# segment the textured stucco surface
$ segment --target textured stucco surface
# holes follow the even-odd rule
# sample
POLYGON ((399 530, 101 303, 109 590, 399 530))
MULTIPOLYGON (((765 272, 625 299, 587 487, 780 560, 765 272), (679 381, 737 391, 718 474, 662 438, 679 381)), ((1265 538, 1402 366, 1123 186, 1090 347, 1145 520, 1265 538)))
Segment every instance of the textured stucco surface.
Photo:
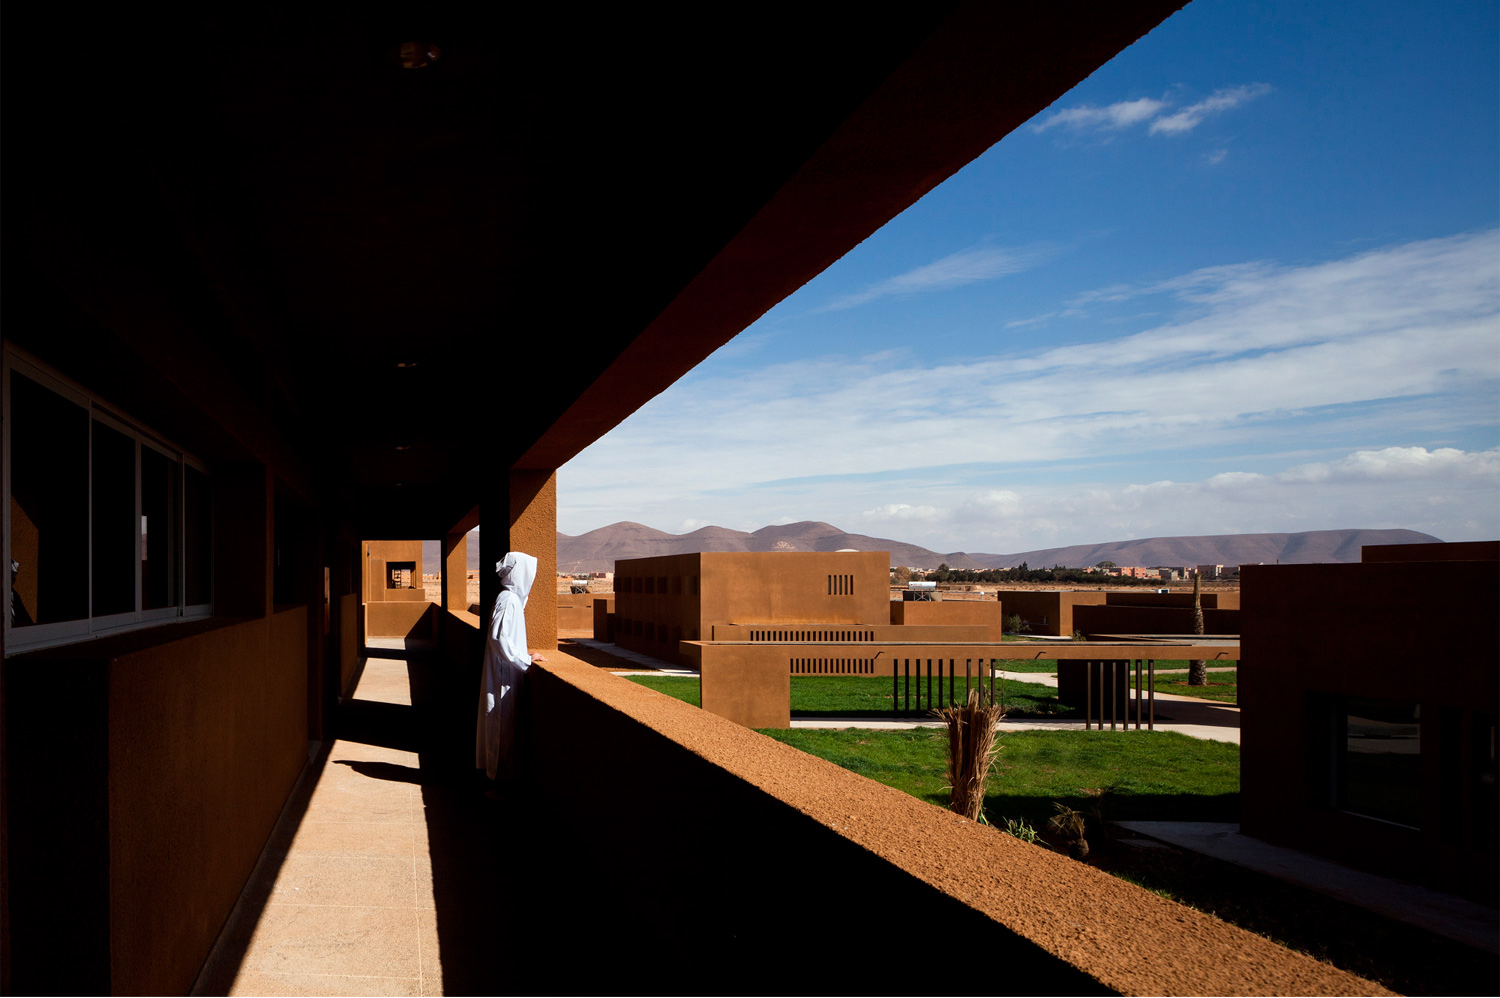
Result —
MULTIPOLYGON (((737 810, 723 819, 748 826, 788 808, 835 836, 825 847, 836 858, 818 889, 838 897, 842 865, 870 870, 859 857, 879 859, 874 868, 896 888, 910 876, 984 917, 1003 938, 1014 938, 1032 971, 1051 962, 1059 976, 1073 968, 1110 990, 1128 994, 1384 994, 1383 988, 1039 847, 1029 845, 779 743, 723 719, 559 654, 538 675, 536 710, 542 713, 566 704, 574 722, 594 717, 624 742, 638 741, 663 761, 696 758, 698 779, 692 795, 666 794, 652 800, 680 801, 683 819, 714 806, 717 795, 734 801, 737 810)), ((658 794, 652 773, 638 766, 613 769, 640 784, 621 793, 658 794)), ((536 744, 567 756, 571 745, 543 733, 536 744)), ((806 836, 776 848, 812 848, 828 837, 806 836)), ((773 897, 800 885, 760 883, 757 890, 773 897)), ((695 870, 704 883, 715 884, 716 870, 695 870)), ((707 905, 735 905, 735 897, 710 898, 707 905)), ((538 768, 544 782, 554 775, 543 762, 538 768)), ((543 713, 534 719, 539 728, 553 721, 543 713)), ((669 823, 673 816, 657 814, 653 819, 669 823)))

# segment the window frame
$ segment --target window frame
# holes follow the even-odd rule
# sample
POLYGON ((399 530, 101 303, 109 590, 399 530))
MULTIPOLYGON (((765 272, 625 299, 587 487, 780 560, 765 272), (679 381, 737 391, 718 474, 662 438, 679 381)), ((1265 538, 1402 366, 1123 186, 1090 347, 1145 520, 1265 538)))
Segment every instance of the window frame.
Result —
POLYGON ((208 602, 187 604, 186 472, 190 468, 212 483, 212 473, 206 464, 116 406, 7 343, 0 359, 0 378, 4 378, 3 432, 4 458, 0 473, 0 487, 8 500, 0 510, 0 554, 6 567, 12 560, 11 508, 13 459, 12 375, 21 375, 80 409, 80 418, 89 420, 83 461, 87 469, 83 523, 85 560, 85 616, 71 620, 14 626, 8 611, 0 621, 5 630, 5 656, 186 620, 213 616, 212 556, 215 526, 211 516, 202 539, 209 551, 208 602), (132 440, 134 469, 133 608, 127 611, 97 615, 93 611, 95 593, 93 509, 93 453, 96 422, 132 440), (143 609, 145 583, 142 563, 143 451, 148 448, 177 467, 171 498, 173 507, 170 519, 173 599, 165 607, 143 609))

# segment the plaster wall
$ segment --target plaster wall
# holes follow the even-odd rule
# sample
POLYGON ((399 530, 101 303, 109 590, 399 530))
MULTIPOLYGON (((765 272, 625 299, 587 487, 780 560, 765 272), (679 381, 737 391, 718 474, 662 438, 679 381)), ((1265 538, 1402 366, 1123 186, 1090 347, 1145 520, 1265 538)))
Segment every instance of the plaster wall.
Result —
POLYGON ((24 845, 27 863, 12 868, 13 987, 20 993, 186 994, 246 880, 307 757, 307 607, 296 607, 256 620, 194 622, 88 643, 88 658, 70 657, 68 648, 15 657, 7 663, 8 683, 18 683, 26 711, 13 710, 17 697, 7 695, 12 845, 24 845), (66 960, 56 959, 60 939, 68 940, 66 960), (43 742, 61 751, 36 752, 43 742))
POLYGON ((375 540, 363 542, 365 551, 363 577, 364 582, 363 597, 367 603, 407 599, 425 600, 425 595, 420 585, 412 589, 392 589, 388 587, 387 566, 390 562, 412 562, 415 566, 415 573, 419 581, 423 562, 422 541, 401 541, 375 540))
POLYGON ((729 553, 699 553, 617 561, 616 569, 616 643, 681 664, 687 664, 677 644, 704 638, 716 624, 819 625, 884 624, 888 623, 888 554, 881 552, 810 553, 806 552, 737 552, 729 553))
POLYGON ((1500 603, 1500 568, 1496 562, 1446 561, 1244 567, 1242 648, 1248 668, 1240 676, 1242 828, 1247 834, 1318 853, 1399 877, 1427 882, 1494 904, 1499 873, 1494 842, 1495 784, 1482 771, 1490 750, 1485 722, 1493 725, 1500 699, 1500 643, 1495 612, 1500 603), (1346 697, 1369 697, 1420 704, 1420 828, 1410 828, 1336 808, 1336 714, 1346 697))
MULTIPOLYGON (((1161 593, 1120 591, 1106 593, 1105 605, 1160 608, 1186 608, 1190 610, 1193 604, 1192 592, 1161 593)), ((1239 609, 1238 593, 1218 592, 1201 592, 1200 604, 1203 609, 1239 609)))
POLYGON ((399 637, 430 638, 434 636, 434 623, 438 609, 437 604, 425 601, 386 601, 366 604, 366 637, 399 637))
POLYGON ((499 590, 494 568, 508 551, 522 551, 538 559, 537 577, 525 610, 528 644, 535 650, 555 649, 557 638, 557 605, 554 588, 557 571, 556 536, 556 470, 512 470, 486 484, 480 506, 480 618, 487 621, 499 590))
MULTIPOLYGON (((1071 994, 1376 993, 1374 985, 1056 853, 1002 835, 709 713, 561 655, 530 672, 530 776, 562 818, 586 828, 602 813, 611 816, 607 882, 636 900, 642 922, 673 925, 688 959, 700 961, 707 974, 733 967, 738 988, 770 992, 785 988, 785 966, 766 956, 786 949, 786 902, 817 883, 847 911, 871 913, 869 918, 828 917, 815 923, 820 942, 835 952, 868 951, 872 926, 936 928, 985 954, 1018 992, 1071 994), (591 794, 576 792, 581 772, 590 774, 591 794), (673 841, 670 858, 656 846, 673 841)), ((897 959, 816 962, 799 972, 798 988, 812 992, 932 990, 930 961, 897 959)))
POLYGON ((1368 545, 1361 548, 1361 559, 1362 563, 1387 562, 1500 561, 1500 541, 1475 541, 1466 542, 1382 545, 1368 545))
POLYGON ((1087 591, 1002 590, 997 594, 1007 614, 1018 614, 1034 634, 1060 636, 1071 636, 1074 630, 1074 608, 1079 606, 1103 604, 1107 594, 1103 592, 1087 591))
POLYGON ((557 608, 557 626, 563 630, 581 630, 592 631, 594 624, 594 596, 587 594, 574 595, 568 594, 560 594, 556 596, 557 608))
MULTIPOLYGON (((978 639, 1001 642, 1003 634, 1003 605, 999 600, 987 601, 957 601, 923 602, 890 601, 889 607, 891 624, 909 627, 923 625, 953 626, 958 625, 983 626, 986 630, 986 636, 978 639)), ((975 640, 955 634, 949 640, 975 640)), ((921 640, 917 636, 909 640, 921 640)))
MULTIPOLYGON (((1195 633, 1190 595, 1188 607, 1157 607, 1138 605, 1082 606, 1075 608, 1073 619, 1074 628, 1089 636, 1104 634, 1135 634, 1190 635, 1195 633)), ((1240 633, 1240 610, 1203 609, 1205 633, 1213 635, 1235 635, 1240 633)))
POLYGON ((361 636, 360 599, 359 594, 351 593, 340 597, 339 633, 339 695, 348 693, 357 670, 362 644, 361 636))
POLYGON ((592 600, 592 623, 594 640, 605 641, 614 641, 615 601, 614 596, 595 596, 592 600))

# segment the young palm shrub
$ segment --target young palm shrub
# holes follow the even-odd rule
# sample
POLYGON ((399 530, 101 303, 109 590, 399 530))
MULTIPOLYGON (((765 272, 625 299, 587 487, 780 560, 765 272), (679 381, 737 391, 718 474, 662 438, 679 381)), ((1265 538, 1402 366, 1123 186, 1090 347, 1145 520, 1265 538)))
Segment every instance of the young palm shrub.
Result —
MULTIPOLYGON (((1198 636, 1204 635, 1205 627, 1201 603, 1201 574, 1195 572, 1194 577, 1193 610, 1193 622, 1194 634, 1198 636)), ((1200 686, 1207 685, 1207 670, 1205 660, 1189 660, 1188 686, 1200 686)))
POLYGON ((996 724, 1004 715, 1003 707, 984 696, 979 688, 969 691, 967 704, 939 709, 933 713, 946 722, 948 732, 949 760, 948 774, 951 788, 950 809, 971 820, 982 821, 986 777, 999 751, 996 741, 996 724))
POLYGON ((1087 858, 1090 849, 1085 837, 1086 827, 1084 817, 1081 813, 1059 802, 1054 802, 1055 814, 1047 822, 1049 837, 1059 848, 1066 852, 1073 858, 1081 861, 1087 858))

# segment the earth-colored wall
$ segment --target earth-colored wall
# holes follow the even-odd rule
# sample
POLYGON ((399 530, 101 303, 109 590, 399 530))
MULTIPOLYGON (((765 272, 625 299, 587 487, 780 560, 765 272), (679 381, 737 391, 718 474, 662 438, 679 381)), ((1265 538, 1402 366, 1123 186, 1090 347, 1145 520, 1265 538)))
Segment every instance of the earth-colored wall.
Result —
POLYGON ((559 630, 592 631, 594 624, 594 603, 595 597, 591 594, 572 595, 568 594, 558 594, 556 598, 557 606, 557 625, 559 630))
POLYGON ((339 692, 342 696, 350 691, 350 686, 356 673, 363 642, 361 638, 360 595, 354 592, 340 597, 339 628, 339 692))
MULTIPOLYGON (((558 815, 582 828, 596 827, 599 814, 611 816, 608 854, 580 851, 580 862, 599 862, 601 881, 632 898, 643 924, 671 925, 686 958, 731 975, 737 990, 774 992, 786 989, 787 906, 815 883, 837 909, 809 923, 828 952, 871 954, 871 936, 909 942, 932 935, 964 941, 1018 993, 1229 994, 1380 993, 1377 986, 1039 846, 1029 845, 661 694, 559 654, 530 673, 530 777, 558 815), (579 794, 579 773, 588 773, 589 794, 579 794)), ((814 961, 796 969, 796 988, 814 992, 929 992, 939 971, 929 959, 908 957, 814 961)))
POLYGON ((425 601, 386 601, 365 604, 366 637, 394 637, 433 638, 437 604, 425 601))
POLYGON ((614 596, 594 596, 592 603, 592 617, 593 639, 601 641, 614 641, 615 601, 614 596))
POLYGON ((997 596, 1008 614, 1018 614, 1029 627, 1030 633, 1042 635, 1071 636, 1075 628, 1073 608, 1082 605, 1104 604, 1107 593, 1102 592, 1084 591, 1011 590, 1001 589, 997 596))
POLYGON ((11 866, 14 952, 34 957, 13 967, 16 993, 185 994, 245 883, 306 759, 306 607, 298 607, 263 618, 231 624, 213 620, 136 633, 89 643, 90 659, 70 658, 66 648, 12 658, 6 680, 30 708, 8 716, 12 848, 32 861, 11 866), (57 952, 58 939, 68 939, 66 960, 33 958, 57 952))
MULTIPOLYGON (((966 601, 890 601, 889 606, 891 624, 904 626, 927 625, 979 625, 987 628, 989 641, 1001 642, 1003 635, 1003 613, 1009 612, 999 600, 966 601)), ((968 640, 954 635, 954 640, 968 640)))
POLYGON ((721 623, 752 624, 887 624, 889 556, 883 552, 810 553, 804 552, 701 553, 623 560, 616 562, 616 644, 686 666, 678 642, 704 639, 713 625, 721 623))
POLYGON ((1380 545, 1368 545, 1361 548, 1361 562, 1366 563, 1382 562, 1459 561, 1500 561, 1500 541, 1464 542, 1380 545))
POLYGON ((405 540, 401 541, 376 540, 364 542, 364 584, 363 595, 366 603, 412 599, 425 600, 425 594, 420 584, 420 577, 423 566, 423 546, 421 540, 405 540), (389 589, 386 574, 387 565, 391 562, 414 562, 418 585, 411 589, 389 589))
MULTIPOLYGON (((1138 605, 1095 605, 1074 607, 1073 627, 1087 636, 1125 634, 1189 635, 1195 634, 1190 594, 1188 607, 1157 607, 1138 605)), ((1240 610, 1203 608, 1205 633, 1211 635, 1236 635, 1240 633, 1240 610)))
POLYGON ((1483 771, 1500 694, 1500 644, 1495 621, 1500 599, 1500 566, 1494 561, 1337 564, 1244 567, 1242 649, 1247 668, 1240 675, 1242 828, 1248 834, 1403 878, 1426 881, 1494 905, 1499 874, 1493 833, 1496 811, 1495 783, 1483 771), (1334 725, 1340 699, 1356 695, 1420 704, 1421 829, 1336 810, 1331 763, 1336 751, 1334 725))
MULTIPOLYGON (((1164 593, 1133 591, 1111 591, 1106 593, 1105 604, 1111 606, 1131 606, 1161 608, 1186 608, 1190 610, 1193 604, 1192 592, 1178 592, 1164 593)), ((1200 596, 1200 606, 1205 609, 1239 609, 1238 592, 1202 592, 1200 596)))

